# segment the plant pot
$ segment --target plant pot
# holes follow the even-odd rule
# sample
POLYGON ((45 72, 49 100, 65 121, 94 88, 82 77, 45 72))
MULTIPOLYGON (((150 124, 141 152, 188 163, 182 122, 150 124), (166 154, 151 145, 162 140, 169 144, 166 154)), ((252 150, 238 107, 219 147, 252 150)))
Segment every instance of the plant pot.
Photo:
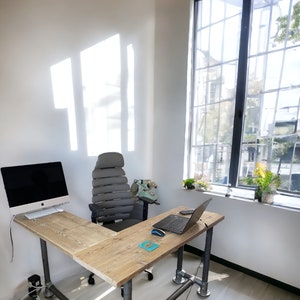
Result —
POLYGON ((254 199, 257 199, 259 203, 260 202, 262 201, 262 194, 261 190, 257 188, 255 191, 255 195, 254 199))
POLYGON ((196 189, 195 188, 195 186, 193 185, 185 185, 185 189, 190 190, 196 189))
POLYGON ((275 194, 273 193, 268 193, 264 192, 262 193, 261 202, 271 204, 274 202, 274 198, 275 194))

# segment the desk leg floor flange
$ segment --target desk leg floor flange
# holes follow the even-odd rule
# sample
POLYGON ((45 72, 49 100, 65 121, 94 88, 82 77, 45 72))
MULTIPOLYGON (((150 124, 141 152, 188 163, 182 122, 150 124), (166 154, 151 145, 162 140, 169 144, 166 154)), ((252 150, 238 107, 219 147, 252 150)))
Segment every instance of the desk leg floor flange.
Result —
POLYGON ((206 238, 204 254, 203 259, 203 266, 202 279, 194 275, 189 274, 182 269, 183 259, 183 255, 184 247, 179 247, 177 254, 177 265, 176 274, 172 281, 178 284, 182 284, 182 286, 175 291, 167 300, 171 300, 176 299, 188 288, 195 283, 199 286, 197 294, 202 297, 210 297, 210 292, 208 289, 208 276, 209 270, 210 256, 212 240, 213 228, 209 228, 206 232, 206 238))

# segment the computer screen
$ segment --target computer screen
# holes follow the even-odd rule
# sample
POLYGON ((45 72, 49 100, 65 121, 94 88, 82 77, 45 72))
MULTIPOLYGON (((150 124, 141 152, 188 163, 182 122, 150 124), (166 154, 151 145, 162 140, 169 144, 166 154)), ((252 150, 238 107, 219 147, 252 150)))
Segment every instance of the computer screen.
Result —
POLYGON ((62 165, 61 162, 47 162, 47 163, 2 167, 1 172, 10 210, 13 215, 29 212, 69 202, 69 196, 62 165))

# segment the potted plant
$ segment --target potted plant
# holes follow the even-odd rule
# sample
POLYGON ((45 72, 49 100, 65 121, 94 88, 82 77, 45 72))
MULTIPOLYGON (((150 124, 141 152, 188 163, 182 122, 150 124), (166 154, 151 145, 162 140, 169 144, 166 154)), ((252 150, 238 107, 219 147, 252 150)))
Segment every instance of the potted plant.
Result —
POLYGON ((205 176, 201 176, 198 178, 191 178, 185 179, 183 180, 183 184, 184 188, 189 189, 195 189, 198 191, 207 191, 209 188, 209 183, 206 177, 205 176))
POLYGON ((196 179, 196 189, 199 191, 207 191, 210 187, 209 181, 207 177, 203 175, 201 176, 200 177, 196 179))
POLYGON ((280 175, 272 172, 273 171, 268 170, 266 164, 264 163, 258 162, 256 165, 255 171, 254 172, 254 176, 250 176, 244 179, 243 181, 249 185, 256 185, 257 187, 256 192, 256 196, 259 202, 273 203, 273 197, 281 183, 280 175))
POLYGON ((195 189, 195 179, 193 178, 187 178, 189 179, 184 179, 183 181, 183 185, 185 189, 192 190, 190 189, 195 189))

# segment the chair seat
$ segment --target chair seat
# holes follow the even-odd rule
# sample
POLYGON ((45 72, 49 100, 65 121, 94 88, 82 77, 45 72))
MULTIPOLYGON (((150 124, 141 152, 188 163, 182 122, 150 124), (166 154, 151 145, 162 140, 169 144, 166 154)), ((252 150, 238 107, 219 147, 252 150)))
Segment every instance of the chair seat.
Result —
POLYGON ((103 226, 116 232, 118 232, 129 227, 139 223, 143 221, 139 219, 125 219, 127 220, 123 220, 120 222, 105 224, 103 226))

